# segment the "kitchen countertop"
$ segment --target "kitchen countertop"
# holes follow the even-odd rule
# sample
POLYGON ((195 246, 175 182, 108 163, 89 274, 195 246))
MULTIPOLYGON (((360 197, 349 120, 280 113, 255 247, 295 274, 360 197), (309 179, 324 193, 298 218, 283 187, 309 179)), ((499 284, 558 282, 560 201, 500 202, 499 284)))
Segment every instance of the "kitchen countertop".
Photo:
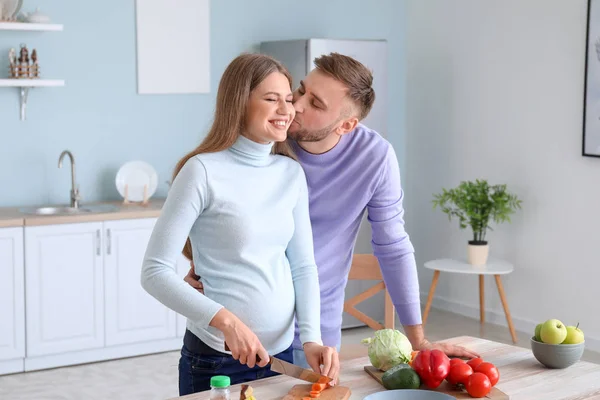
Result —
POLYGON ((18 208, 0 208, 0 227, 16 227, 23 226, 24 223, 23 218, 23 214, 18 211, 18 208))
MULTIPOLYGON (((500 374, 500 379, 496 387, 508 395, 510 400, 591 399, 600 399, 600 365, 583 361, 565 369, 548 369, 538 363, 529 349, 473 337, 463 336, 446 340, 448 342, 467 347, 479 353, 485 361, 490 361, 498 367, 500 374)), ((350 400, 362 399, 369 394, 385 390, 382 386, 364 371, 364 367, 370 364, 368 357, 341 360, 341 368, 340 385, 348 387, 352 390, 350 400)), ((248 383, 254 388, 254 395, 257 400, 282 399, 294 385, 307 383, 287 376, 278 376, 248 383)), ((173 398, 180 400, 209 400, 210 391, 173 398)), ((239 400, 240 385, 233 385, 231 389, 231 400, 239 400)))
POLYGON ((109 201, 89 203, 82 203, 81 207, 88 205, 104 204, 116 206, 118 210, 107 212, 89 212, 78 214, 69 215, 65 214, 57 215, 36 215, 24 213, 18 210, 23 207, 0 208, 0 227, 9 227, 34 226, 73 223, 92 222, 112 220, 158 217, 164 203, 165 199, 150 199, 147 205, 143 205, 134 203, 128 204, 123 204, 123 201, 109 201))

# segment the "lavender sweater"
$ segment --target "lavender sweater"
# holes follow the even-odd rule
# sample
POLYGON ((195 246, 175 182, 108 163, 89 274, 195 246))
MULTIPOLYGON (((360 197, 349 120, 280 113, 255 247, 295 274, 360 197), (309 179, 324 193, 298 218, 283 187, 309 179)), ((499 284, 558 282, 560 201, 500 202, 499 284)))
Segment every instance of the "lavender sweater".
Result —
MULTIPOLYGON (((346 282, 351 264, 354 246, 365 209, 372 229, 372 249, 380 264, 385 282, 402 325, 412 325, 421 323, 419 286, 413 247, 404 228, 403 191, 401 187, 398 163, 393 147, 376 132, 360 124, 354 131, 343 136, 338 144, 327 153, 316 155, 306 152, 296 144, 292 143, 305 172, 308 184, 310 216, 313 232, 315 258, 318 269, 321 303, 321 332, 324 345, 337 346, 341 341, 341 325, 346 282)), ((294 347, 301 348, 297 326, 294 347)))

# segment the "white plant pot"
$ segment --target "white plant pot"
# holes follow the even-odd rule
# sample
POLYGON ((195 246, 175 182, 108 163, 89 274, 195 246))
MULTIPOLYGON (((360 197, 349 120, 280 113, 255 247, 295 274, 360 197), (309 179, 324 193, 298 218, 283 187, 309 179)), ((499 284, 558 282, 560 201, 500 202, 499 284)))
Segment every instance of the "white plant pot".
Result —
POLYGON ((489 251, 489 244, 474 244, 468 243, 468 260, 469 264, 476 266, 482 266, 486 265, 488 259, 489 251))

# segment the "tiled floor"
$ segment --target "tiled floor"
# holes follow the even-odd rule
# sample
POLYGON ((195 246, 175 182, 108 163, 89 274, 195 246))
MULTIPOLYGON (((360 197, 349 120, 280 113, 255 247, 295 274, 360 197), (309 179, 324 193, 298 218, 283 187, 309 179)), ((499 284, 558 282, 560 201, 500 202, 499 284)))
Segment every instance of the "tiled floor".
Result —
MULTIPOLYGON (((178 352, 170 352, 161 354, 110 361, 78 366, 4 376, 0 377, 0 400, 6 400, 142 400, 159 400, 177 396, 177 374, 178 352)), ((467 335, 481 337, 505 343, 512 344, 508 328, 487 324, 482 330, 478 321, 457 315, 432 309, 426 329, 428 338, 432 340, 442 340, 449 337, 467 335)), ((371 336, 373 332, 370 328, 357 328, 344 331, 341 358, 347 358, 359 355, 366 355, 366 347, 360 344, 361 339, 371 336)), ((600 353, 585 352, 583 360, 600 363, 600 353)), ((519 346, 527 347, 530 334, 519 332, 519 346)))

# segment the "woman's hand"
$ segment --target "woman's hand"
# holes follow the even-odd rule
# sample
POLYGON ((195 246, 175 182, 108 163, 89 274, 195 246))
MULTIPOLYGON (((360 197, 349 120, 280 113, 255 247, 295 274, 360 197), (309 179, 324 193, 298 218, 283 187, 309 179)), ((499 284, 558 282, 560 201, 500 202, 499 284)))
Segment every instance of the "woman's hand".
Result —
POLYGON ((314 342, 308 342, 303 346, 307 362, 312 369, 319 374, 327 376, 332 379, 331 383, 332 385, 337 384, 340 370, 339 355, 336 349, 332 347, 324 346, 314 342))
POLYGON ((270 359, 269 355, 256 336, 242 321, 229 311, 223 308, 214 317, 210 325, 222 331, 225 337, 225 346, 232 352, 232 357, 251 368, 257 365, 264 368, 268 363, 270 359))

